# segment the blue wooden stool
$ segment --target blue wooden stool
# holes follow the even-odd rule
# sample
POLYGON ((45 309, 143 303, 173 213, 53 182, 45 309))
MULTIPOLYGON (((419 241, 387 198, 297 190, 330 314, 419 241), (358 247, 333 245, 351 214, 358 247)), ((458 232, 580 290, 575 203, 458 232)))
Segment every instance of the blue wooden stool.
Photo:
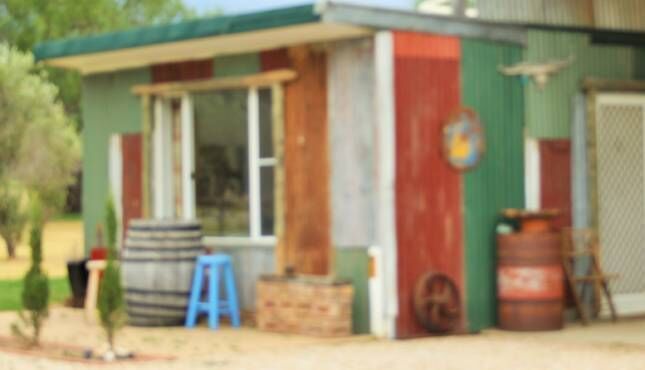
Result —
POLYGON ((234 327, 240 327, 240 314, 231 257, 223 254, 216 254, 212 255, 206 255, 198 257, 193 279, 185 326, 191 328, 195 326, 198 314, 205 313, 208 315, 208 324, 211 329, 217 329, 219 325, 219 319, 220 315, 228 315, 234 327), (209 268, 209 279, 207 301, 202 303, 201 299, 202 286, 204 278, 204 269, 209 268), (226 292, 226 299, 220 299, 220 276, 224 276, 226 292))

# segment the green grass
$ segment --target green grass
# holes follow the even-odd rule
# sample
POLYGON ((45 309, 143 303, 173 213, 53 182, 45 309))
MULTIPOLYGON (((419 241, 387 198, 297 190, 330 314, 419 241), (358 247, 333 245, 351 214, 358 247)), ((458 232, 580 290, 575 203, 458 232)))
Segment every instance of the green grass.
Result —
POLYGON ((67 214, 62 214, 55 217, 54 221, 78 221, 82 220, 82 214, 78 213, 65 213, 67 214))
MULTIPOLYGON (((5 280, 0 282, 0 311, 15 311, 20 309, 22 305, 21 301, 22 285, 22 280, 5 280)), ((70 289, 67 277, 63 278, 52 278, 49 280, 50 296, 50 303, 58 303, 63 301, 69 297, 70 293, 70 289)))

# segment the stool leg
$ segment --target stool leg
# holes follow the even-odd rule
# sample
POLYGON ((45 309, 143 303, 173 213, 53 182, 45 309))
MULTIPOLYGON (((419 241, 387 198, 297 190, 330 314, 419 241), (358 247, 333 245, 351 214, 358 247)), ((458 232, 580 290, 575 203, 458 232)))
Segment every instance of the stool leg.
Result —
POLYGON ((233 269, 231 265, 227 265, 225 269, 226 273, 226 278, 227 298, 229 311, 232 325, 235 327, 240 327, 240 313, 234 275, 233 269))
POLYGON ((209 289, 208 300, 209 316, 208 321, 210 329, 217 329, 219 325, 219 297, 220 271, 219 266, 211 266, 209 273, 209 289))
POLYGON ((203 275, 203 266, 197 264, 195 268, 189 301, 188 310, 185 323, 185 327, 191 328, 195 326, 197 317, 198 310, 202 287, 203 275))

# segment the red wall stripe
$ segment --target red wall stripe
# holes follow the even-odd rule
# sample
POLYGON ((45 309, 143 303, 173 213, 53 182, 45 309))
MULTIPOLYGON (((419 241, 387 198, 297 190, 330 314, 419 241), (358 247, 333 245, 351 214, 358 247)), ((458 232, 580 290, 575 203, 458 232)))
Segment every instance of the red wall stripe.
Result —
POLYGON ((403 338, 429 334, 418 323, 414 315, 413 298, 415 285, 420 276, 429 271, 443 273, 454 279, 464 297, 463 268, 462 180, 460 173, 448 165, 442 154, 442 127, 445 121, 460 106, 460 42, 458 38, 401 32, 396 32, 394 36, 395 52, 396 148, 396 224, 398 243, 398 281, 399 315, 397 321, 397 336, 403 338))
POLYGON ((570 227, 572 224, 572 211, 571 206, 572 202, 571 191, 571 144, 569 139, 558 139, 556 140, 542 140, 539 144, 540 156, 541 200, 541 208, 550 209, 558 209, 563 213, 554 220, 554 227, 559 230, 564 227, 570 227))

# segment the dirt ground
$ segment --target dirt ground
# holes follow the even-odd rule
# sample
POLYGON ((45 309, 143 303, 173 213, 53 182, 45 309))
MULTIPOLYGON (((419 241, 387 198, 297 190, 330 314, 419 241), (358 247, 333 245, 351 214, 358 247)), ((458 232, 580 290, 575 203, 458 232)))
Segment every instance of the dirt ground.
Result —
MULTIPOLYGON (((50 277, 63 277, 67 275, 66 266, 66 262, 71 259, 75 259, 83 256, 83 229, 81 221, 55 221, 46 224, 43 234, 43 267, 50 277)), ((29 266, 30 257, 28 243, 28 234, 26 230, 22 242, 17 249, 17 259, 9 261, 7 258, 5 243, 0 239, 0 280, 19 279, 23 277, 29 266)))
MULTIPOLYGON (((120 346, 143 353, 177 357, 173 361, 108 365, 96 368, 109 370, 116 369, 220 369, 224 370, 253 369, 282 370, 299 369, 373 369, 404 370, 415 369, 450 370, 454 369, 503 370, 594 370, 645 369, 645 321, 626 321, 618 324, 600 323, 587 328, 573 327, 561 332, 533 334, 519 334, 491 330, 478 335, 445 337, 403 341, 378 340, 366 337, 324 340, 304 337, 264 333, 248 328, 237 330, 227 328, 217 331, 211 331, 203 327, 191 330, 180 328, 147 329, 137 328, 125 328, 119 339, 120 346)), ((53 310, 44 332, 44 340, 54 342, 63 342, 95 348, 102 344, 101 332, 95 325, 86 323, 80 311, 58 308, 53 310)), ((0 349, 0 369, 13 370, 49 369, 72 370, 86 369, 88 366, 6 353, 0 349)), ((5 335, 13 318, 12 314, 0 314, 0 335, 5 335)))

